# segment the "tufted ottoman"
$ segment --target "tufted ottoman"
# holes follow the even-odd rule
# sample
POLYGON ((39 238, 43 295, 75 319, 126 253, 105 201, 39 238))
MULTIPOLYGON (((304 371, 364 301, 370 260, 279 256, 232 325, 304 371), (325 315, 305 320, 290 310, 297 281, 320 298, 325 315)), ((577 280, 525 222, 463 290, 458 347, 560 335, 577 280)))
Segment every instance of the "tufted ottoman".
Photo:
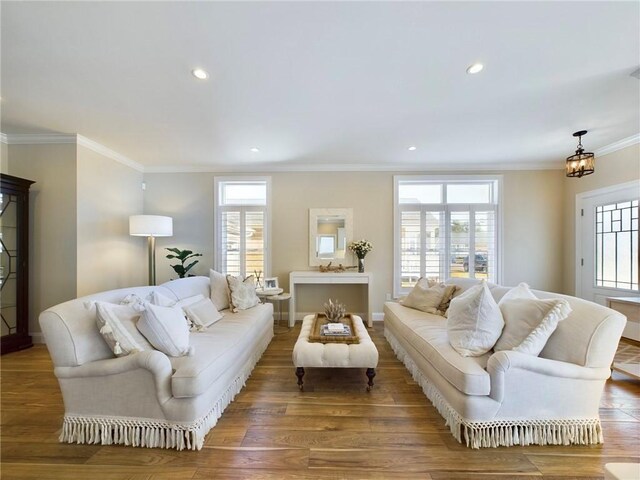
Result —
POLYGON ((365 368, 368 381, 367 392, 373 387, 373 379, 376 375, 375 370, 378 363, 378 352, 363 323, 360 316, 352 315, 355 332, 359 340, 359 344, 349 344, 308 342, 314 319, 314 315, 306 315, 303 320, 300 334, 293 350, 293 362, 296 368, 296 373, 300 390, 303 389, 304 368, 365 368))

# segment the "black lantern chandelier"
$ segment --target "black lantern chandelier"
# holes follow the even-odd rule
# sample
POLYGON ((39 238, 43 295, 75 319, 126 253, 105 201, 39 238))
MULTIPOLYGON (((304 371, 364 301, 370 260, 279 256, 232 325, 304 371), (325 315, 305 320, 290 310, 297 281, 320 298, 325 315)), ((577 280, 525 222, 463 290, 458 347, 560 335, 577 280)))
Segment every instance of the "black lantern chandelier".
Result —
POLYGON ((574 155, 567 157, 566 162, 566 177, 580 177, 594 173, 595 159, 594 154, 590 152, 584 152, 584 151, 581 141, 581 137, 587 134, 587 130, 584 130, 573 133, 573 136, 579 138, 577 149, 574 155))

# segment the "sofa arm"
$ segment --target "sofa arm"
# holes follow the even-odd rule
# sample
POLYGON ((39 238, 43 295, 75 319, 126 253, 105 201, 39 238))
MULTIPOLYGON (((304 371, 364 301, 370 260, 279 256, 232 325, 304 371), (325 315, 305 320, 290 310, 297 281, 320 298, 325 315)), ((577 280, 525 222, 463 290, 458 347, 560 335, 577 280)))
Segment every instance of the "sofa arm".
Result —
POLYGON ((94 377, 116 375, 138 369, 148 370, 152 375, 155 381, 157 397, 162 404, 172 397, 171 386, 172 366, 167 356, 161 352, 154 350, 148 350, 122 357, 100 360, 73 367, 56 367, 54 370, 56 377, 62 379, 68 379, 94 377))
POLYGON ((491 390, 490 395, 495 401, 503 402, 506 382, 510 376, 518 375, 517 371, 526 371, 531 373, 541 380, 540 388, 544 388, 544 377, 601 382, 610 377, 611 372, 609 368, 603 367, 595 368, 585 367, 571 363, 548 359, 513 351, 500 351, 492 355, 489 359, 487 366, 491 379, 491 390))

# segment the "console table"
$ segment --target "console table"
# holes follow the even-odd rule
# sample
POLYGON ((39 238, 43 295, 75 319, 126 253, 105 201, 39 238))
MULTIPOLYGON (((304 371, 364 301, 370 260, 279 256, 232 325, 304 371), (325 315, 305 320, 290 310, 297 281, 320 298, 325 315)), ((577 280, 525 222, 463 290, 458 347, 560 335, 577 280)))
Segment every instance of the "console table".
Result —
POLYGON ((372 327, 372 320, 370 290, 371 273, 345 272, 339 273, 329 272, 325 273, 317 271, 294 271, 290 273, 290 292, 292 296, 289 307, 289 326, 293 327, 295 323, 296 313, 296 286, 303 284, 359 284, 364 285, 366 289, 367 307, 367 323, 368 327, 372 327))

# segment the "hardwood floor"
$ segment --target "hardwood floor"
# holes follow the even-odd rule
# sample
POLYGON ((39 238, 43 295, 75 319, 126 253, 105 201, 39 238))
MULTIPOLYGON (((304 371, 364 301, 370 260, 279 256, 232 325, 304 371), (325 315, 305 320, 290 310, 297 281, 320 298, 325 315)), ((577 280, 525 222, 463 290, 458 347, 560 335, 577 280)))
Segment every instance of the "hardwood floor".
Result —
MULTIPOLYGON (((1 357, 1 478, 6 479, 205 479, 437 479, 516 478, 520 479, 603 478, 603 464, 610 462, 640 462, 640 382, 616 373, 606 386, 601 410, 605 439, 605 445, 585 447, 519 447, 472 450, 457 443, 451 436, 442 419, 386 343, 382 322, 375 324, 371 335, 381 354, 374 390, 367 394, 365 370, 341 370, 307 369, 304 392, 299 392, 291 360, 292 349, 300 327, 276 336, 241 392, 208 435, 203 449, 198 452, 123 447, 59 444, 57 440, 63 412, 62 399, 46 348, 41 345, 1 357)), ((620 345, 618 361, 640 355, 638 346, 620 345)))

